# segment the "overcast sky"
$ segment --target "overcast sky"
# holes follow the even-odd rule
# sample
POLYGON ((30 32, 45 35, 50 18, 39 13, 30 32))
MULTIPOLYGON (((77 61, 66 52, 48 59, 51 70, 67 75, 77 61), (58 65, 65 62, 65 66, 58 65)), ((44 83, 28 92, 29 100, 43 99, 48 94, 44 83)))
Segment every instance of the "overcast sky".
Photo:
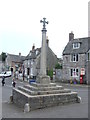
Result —
POLYGON ((43 26, 41 22, 40 24, 40 20, 44 18, 42 17, 46 17, 46 20, 50 22, 49 23, 46 27, 47 29, 47 35, 49 39, 49 46, 58 57, 61 57, 63 49, 65 47, 69 40, 69 34, 72 30, 73 31, 75 38, 80 38, 89 36, 88 35, 88 1, 90 0, 0 0, 0 53, 3 52, 5 52, 13 54, 18 54, 20 51, 22 55, 27 55, 32 48, 33 43, 34 43, 36 48, 41 47, 42 35, 41 30, 43 26))

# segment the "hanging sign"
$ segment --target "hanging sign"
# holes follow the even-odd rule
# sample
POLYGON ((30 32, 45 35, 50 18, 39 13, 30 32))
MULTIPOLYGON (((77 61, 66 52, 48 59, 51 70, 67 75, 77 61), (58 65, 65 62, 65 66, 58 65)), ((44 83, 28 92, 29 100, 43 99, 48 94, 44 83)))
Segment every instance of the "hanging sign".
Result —
POLYGON ((81 75, 85 75, 85 68, 81 68, 81 75))

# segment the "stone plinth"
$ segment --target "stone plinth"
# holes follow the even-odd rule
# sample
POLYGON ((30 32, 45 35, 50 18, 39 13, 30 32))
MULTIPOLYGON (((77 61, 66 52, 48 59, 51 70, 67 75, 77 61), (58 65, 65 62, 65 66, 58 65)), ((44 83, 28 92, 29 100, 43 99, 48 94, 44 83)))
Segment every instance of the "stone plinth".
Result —
POLYGON ((28 103, 30 107, 30 111, 33 110, 37 109, 42 108, 53 106, 60 105, 67 103, 74 103, 78 102, 78 96, 76 92, 70 92, 72 91, 68 89, 64 89, 64 87, 54 84, 56 83, 45 84, 33 83, 30 85, 26 85, 22 87, 20 86, 17 88, 19 89, 13 88, 13 102, 20 107, 24 108, 25 104, 28 103))
POLYGON ((50 84, 51 80, 50 82, 50 77, 46 75, 39 75, 37 78, 37 83, 44 84, 50 84))

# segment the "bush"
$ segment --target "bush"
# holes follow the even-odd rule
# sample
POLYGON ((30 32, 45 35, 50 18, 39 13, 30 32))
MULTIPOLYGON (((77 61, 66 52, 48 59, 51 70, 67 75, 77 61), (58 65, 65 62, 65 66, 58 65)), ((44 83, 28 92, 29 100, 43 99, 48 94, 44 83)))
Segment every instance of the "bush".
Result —
POLYGON ((57 63, 55 66, 55 69, 62 69, 62 64, 57 63))
POLYGON ((53 76, 53 70, 48 70, 47 75, 50 76, 51 79, 53 76))

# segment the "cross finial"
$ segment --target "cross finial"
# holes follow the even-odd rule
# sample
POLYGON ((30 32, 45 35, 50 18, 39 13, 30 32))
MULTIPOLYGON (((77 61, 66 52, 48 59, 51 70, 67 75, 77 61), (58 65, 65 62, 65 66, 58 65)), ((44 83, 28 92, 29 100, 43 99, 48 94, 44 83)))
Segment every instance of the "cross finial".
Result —
POLYGON ((44 19, 39 21, 42 23, 43 23, 43 30, 47 29, 45 27, 46 22, 48 24, 50 22, 46 21, 48 22, 44 21, 46 20, 46 18, 42 18, 44 19))

